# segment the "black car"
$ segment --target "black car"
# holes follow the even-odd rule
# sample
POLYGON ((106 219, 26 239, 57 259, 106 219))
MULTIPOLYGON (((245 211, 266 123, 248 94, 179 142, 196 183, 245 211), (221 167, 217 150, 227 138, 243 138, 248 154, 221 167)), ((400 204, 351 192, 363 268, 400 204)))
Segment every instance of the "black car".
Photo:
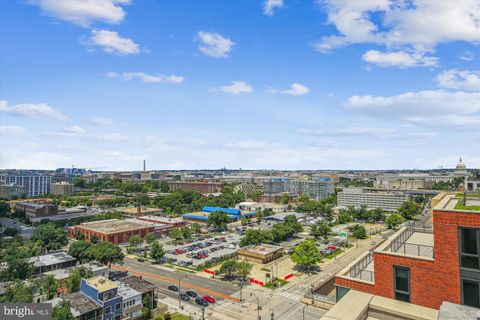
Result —
POLYGON ((143 262, 146 261, 142 258, 138 258, 137 261, 139 262, 143 262))
POLYGON ((168 288, 169 290, 177 292, 179 291, 179 288, 175 285, 169 285, 168 288))
POLYGON ((187 290, 186 293, 187 295, 193 298, 197 297, 197 293, 195 291, 191 290, 187 290))
POLYGON ((204 300, 200 297, 197 297, 195 300, 195 302, 199 305, 204 306, 202 307, 206 307, 208 306, 208 302, 204 300))
POLYGON ((190 300, 190 296, 188 294, 184 293, 180 294, 180 296, 181 300, 185 301, 189 301, 190 300))

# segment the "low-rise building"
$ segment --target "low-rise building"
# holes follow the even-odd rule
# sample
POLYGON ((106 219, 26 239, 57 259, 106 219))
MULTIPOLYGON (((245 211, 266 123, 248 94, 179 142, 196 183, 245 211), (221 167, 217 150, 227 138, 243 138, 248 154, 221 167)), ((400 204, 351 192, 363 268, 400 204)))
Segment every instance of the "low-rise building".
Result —
POLYGON ((81 233, 86 241, 91 241, 93 236, 96 236, 101 241, 107 241, 118 244, 127 242, 130 237, 136 235, 142 238, 148 233, 152 233, 158 235, 166 233, 172 227, 168 225, 160 222, 150 222, 154 219, 152 217, 151 221, 138 219, 127 219, 121 220, 117 219, 113 219, 83 223, 68 229, 70 236, 75 238, 81 233))
POLYGON ((283 252, 283 247, 267 244, 259 244, 261 245, 249 246, 245 247, 238 250, 236 254, 237 254, 237 259, 256 263, 263 264, 270 262, 282 256, 283 252))
POLYGON ((32 273, 34 275, 39 274, 58 269, 63 269, 77 265, 76 264, 77 260, 73 257, 64 252, 57 252, 48 254, 29 258, 29 262, 33 264, 34 269, 32 273))
POLYGON ((167 233, 174 229, 179 228, 185 227, 188 223, 184 220, 179 218, 174 218, 159 216, 141 216, 143 217, 138 217, 137 220, 139 220, 153 223, 165 226, 161 233, 167 233))
POLYGON ((480 177, 469 177, 465 179, 465 190, 468 192, 473 192, 480 191, 480 177))
POLYGON ((337 202, 338 206, 347 207, 352 206, 359 209, 361 206, 365 206, 369 209, 373 209, 380 208, 386 211, 392 212, 397 210, 404 202, 410 200, 410 194, 400 191, 389 191, 391 192, 383 191, 370 190, 359 188, 347 188, 342 191, 337 193, 337 202))
POLYGON ((50 193, 54 195, 58 195, 73 194, 74 192, 74 184, 63 181, 62 182, 52 183, 50 187, 50 193))
POLYGON ((276 203, 262 202, 242 202, 238 204, 237 203, 236 208, 241 210, 244 211, 257 211, 264 210, 268 209, 273 211, 274 212, 284 212, 288 209, 288 205, 276 203))
POLYGON ((98 276, 87 279, 82 279, 80 285, 80 291, 85 295, 101 306, 103 310, 103 320, 119 320, 122 318, 123 308, 123 297, 118 292, 118 287, 116 283, 102 276, 98 276))
POLYGON ((140 206, 138 207, 132 208, 128 208, 124 209, 121 211, 123 219, 124 218, 136 218, 148 215, 155 215, 159 214, 163 211, 162 210, 157 208, 151 208, 140 206))
POLYGON ((190 191, 197 191, 203 194, 214 193, 223 192, 224 183, 208 182, 185 182, 173 181, 169 181, 168 184, 171 191, 179 190, 190 191))
POLYGON ((47 217, 57 215, 59 211, 58 205, 51 204, 47 204, 31 202, 22 202, 16 204, 16 211, 24 211, 27 219, 43 217, 47 217))

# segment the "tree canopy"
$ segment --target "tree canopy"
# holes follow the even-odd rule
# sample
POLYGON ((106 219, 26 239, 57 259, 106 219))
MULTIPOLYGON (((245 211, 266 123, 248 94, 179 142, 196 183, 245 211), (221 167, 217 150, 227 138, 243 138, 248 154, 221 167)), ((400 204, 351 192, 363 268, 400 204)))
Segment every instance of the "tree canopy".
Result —
POLYGON ((291 259, 296 265, 306 269, 308 271, 319 262, 321 261, 321 256, 320 252, 318 248, 313 240, 307 240, 302 242, 296 246, 292 255, 291 254, 291 259))
POLYGON ((68 239, 66 231, 62 228, 60 228, 51 223, 43 224, 36 227, 33 233, 32 240, 40 242, 42 246, 48 250, 58 250, 64 246, 68 243, 68 239))

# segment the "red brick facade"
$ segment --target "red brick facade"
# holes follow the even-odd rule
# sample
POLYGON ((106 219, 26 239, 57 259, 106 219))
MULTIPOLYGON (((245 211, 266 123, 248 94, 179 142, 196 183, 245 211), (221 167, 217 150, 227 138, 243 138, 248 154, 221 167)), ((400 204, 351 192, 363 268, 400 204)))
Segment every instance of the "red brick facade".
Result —
POLYGON ((75 227, 75 234, 83 234, 86 241, 90 241, 94 234, 98 237, 100 241, 108 241, 117 244, 128 242, 128 238, 134 235, 139 235, 142 239, 146 234, 155 232, 155 227, 147 227, 141 228, 134 230, 122 232, 107 234, 85 228, 80 225, 75 227))
POLYGON ((334 281, 336 285, 394 299, 394 266, 402 266, 410 268, 410 295, 411 303, 437 309, 438 310, 443 300, 458 304, 462 303, 461 298, 458 230, 460 226, 469 227, 480 227, 480 214, 464 212, 434 211, 433 216, 434 240, 434 260, 408 257, 378 252, 374 252, 374 284, 370 285, 364 282, 337 277, 334 281))

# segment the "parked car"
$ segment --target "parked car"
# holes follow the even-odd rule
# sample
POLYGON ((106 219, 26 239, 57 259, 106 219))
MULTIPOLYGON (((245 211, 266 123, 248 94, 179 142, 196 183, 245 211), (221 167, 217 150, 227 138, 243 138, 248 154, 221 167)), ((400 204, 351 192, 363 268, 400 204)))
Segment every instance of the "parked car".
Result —
POLYGON ((195 291, 191 290, 187 290, 185 293, 191 297, 193 298, 197 297, 197 293, 195 291))
POLYGON ((190 300, 190 296, 188 294, 184 293, 180 294, 180 296, 181 300, 185 301, 189 301, 190 300))
POLYGON ((215 301, 216 301, 214 297, 209 295, 207 295, 203 297, 204 300, 210 303, 215 303, 215 301))
POLYGON ((179 288, 175 285, 170 285, 169 284, 168 289, 172 291, 177 292, 179 291, 179 288))
POLYGON ((206 307, 208 306, 208 302, 203 299, 199 297, 198 296, 195 300, 195 302, 199 305, 206 307))
POLYGON ((138 258, 137 261, 139 262, 143 262, 146 261, 142 258, 138 258))

